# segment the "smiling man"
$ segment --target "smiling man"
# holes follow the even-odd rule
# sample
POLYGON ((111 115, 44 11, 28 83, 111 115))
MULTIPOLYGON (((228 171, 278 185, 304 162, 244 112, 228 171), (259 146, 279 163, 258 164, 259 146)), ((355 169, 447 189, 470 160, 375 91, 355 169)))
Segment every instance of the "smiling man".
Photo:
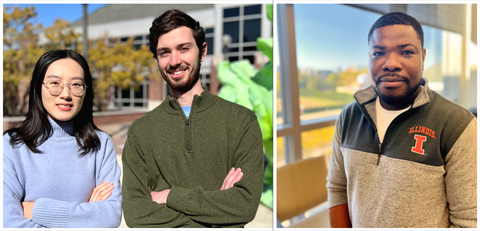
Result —
POLYGON ((146 115, 134 122, 130 128, 123 153, 123 206, 126 223, 130 227, 210 227, 243 227, 254 218, 259 205, 263 184, 263 149, 261 132, 256 116, 251 110, 222 99, 203 89, 199 80, 200 65, 207 53, 204 29, 192 18, 179 10, 169 10, 154 20, 150 29, 150 49, 158 64, 161 75, 168 84, 170 94, 164 102, 146 115))
POLYGON ((422 77, 426 55, 422 27, 416 19, 403 13, 393 12, 380 17, 372 26, 368 34, 370 87, 355 93, 356 102, 349 105, 342 111, 336 124, 335 141, 329 170, 327 187, 329 194, 330 220, 332 227, 421 227, 425 228, 477 227, 477 120, 471 113, 429 89, 426 79, 422 77))

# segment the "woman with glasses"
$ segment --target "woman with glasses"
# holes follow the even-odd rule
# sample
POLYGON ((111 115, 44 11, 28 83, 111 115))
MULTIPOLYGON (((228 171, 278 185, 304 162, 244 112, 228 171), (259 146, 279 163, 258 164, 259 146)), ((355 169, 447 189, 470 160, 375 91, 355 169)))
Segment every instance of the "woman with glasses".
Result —
POLYGON ((93 100, 92 79, 87 62, 81 55, 69 50, 53 50, 42 55, 36 64, 30 84, 28 113, 25 121, 18 127, 5 132, 3 139, 3 228, 33 227, 64 228, 68 227, 85 228, 118 227, 121 220, 121 204, 120 169, 117 163, 113 142, 107 134, 99 130, 93 123, 93 100))

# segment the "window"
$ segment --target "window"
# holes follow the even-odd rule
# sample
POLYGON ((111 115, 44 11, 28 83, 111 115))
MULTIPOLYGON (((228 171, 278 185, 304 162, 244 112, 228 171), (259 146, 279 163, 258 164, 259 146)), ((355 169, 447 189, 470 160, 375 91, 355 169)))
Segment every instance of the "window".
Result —
POLYGON ((294 47, 290 50, 275 52, 274 55, 279 54, 277 72, 277 137, 283 137, 282 142, 277 142, 277 150, 285 150, 282 158, 277 153, 277 167, 282 160, 286 164, 300 159, 323 155, 330 157, 333 144, 334 125, 338 115, 344 106, 354 101, 353 93, 358 90, 370 84, 368 75, 367 34, 370 27, 380 14, 370 12, 343 5, 327 4, 297 4, 293 5, 279 5, 278 14, 280 15, 278 23, 278 41, 275 45, 277 50, 281 47, 294 47), (286 23, 293 23, 294 32, 287 29, 286 23))
MULTIPOLYGON (((276 165, 280 167, 295 161, 316 156, 325 156, 328 167, 332 152, 335 129, 335 122, 341 110, 348 104, 354 101, 353 94, 360 89, 370 86, 370 78, 368 74, 368 44, 367 37, 370 27, 382 14, 364 9, 370 7, 378 11, 392 9, 389 4, 377 5, 365 4, 362 9, 348 5, 326 4, 277 4, 277 32, 274 47, 274 60, 277 83, 277 137, 276 142, 277 148, 276 165)), ((462 63, 466 58, 462 51, 465 47, 463 35, 442 29, 422 25, 424 32, 424 45, 427 50, 423 75, 429 82, 429 87, 449 99, 462 105, 462 99, 476 106, 476 101, 467 101, 472 98, 476 99, 476 64, 477 46, 471 42, 467 45, 469 54, 473 54, 471 60, 462 63), (470 68, 468 76, 462 78, 462 68, 470 68)), ((289 220, 294 223, 308 215, 306 213, 289 220)), ((419 6, 407 3, 407 11, 419 6)), ((432 10, 436 7, 432 3, 432 10)))
POLYGON ((213 55, 214 41, 214 28, 205 28, 205 34, 207 46, 207 55, 213 55))
POLYGON ((129 89, 121 89, 117 88, 114 95, 114 103, 115 107, 122 108, 144 108, 148 107, 148 81, 140 82, 140 86, 135 88, 132 82, 129 89))
POLYGON ((210 74, 200 74, 200 80, 201 84, 204 89, 209 89, 210 85, 210 74))
POLYGON ((227 34, 231 36, 232 42, 225 48, 223 50, 227 57, 231 61, 248 59, 253 65, 253 57, 256 51, 257 53, 256 46, 257 44, 256 39, 261 36, 262 5, 249 5, 247 6, 242 6, 231 8, 227 8, 223 10, 223 35, 227 34))
MULTIPOLYGON (((331 4, 296 4, 292 5, 278 5, 278 38, 274 48, 279 52, 273 52, 277 60, 277 137, 283 137, 282 142, 277 144, 277 150, 284 150, 285 158, 277 156, 277 160, 285 160, 286 164, 299 159, 322 155, 329 155, 333 142, 333 126, 339 113, 345 106, 354 101, 353 94, 360 89, 370 86, 370 78, 368 74, 368 46, 367 35, 372 24, 379 18, 381 14, 345 5, 331 4), (290 50, 286 49, 278 50, 279 47, 286 48, 292 47, 292 43, 294 48, 290 50), (286 23, 292 23, 294 27, 287 27, 286 23), (291 32, 286 28, 295 28, 291 32)), ((461 86, 462 35, 441 29, 423 25, 425 46, 427 53, 423 75, 429 80, 429 87, 454 102, 461 104, 462 93, 461 86)), ((416 4, 408 4, 410 8, 416 7, 416 4)))

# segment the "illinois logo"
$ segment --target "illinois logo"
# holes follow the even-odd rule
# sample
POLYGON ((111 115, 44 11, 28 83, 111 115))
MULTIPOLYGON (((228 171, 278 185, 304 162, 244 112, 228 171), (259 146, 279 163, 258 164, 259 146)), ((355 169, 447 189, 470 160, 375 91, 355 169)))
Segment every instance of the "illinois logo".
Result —
POLYGON ((427 140, 427 136, 426 136, 415 134, 414 139, 416 140, 415 144, 411 149, 412 152, 417 153, 423 155, 425 155, 425 150, 423 149, 423 145, 426 140, 427 140))

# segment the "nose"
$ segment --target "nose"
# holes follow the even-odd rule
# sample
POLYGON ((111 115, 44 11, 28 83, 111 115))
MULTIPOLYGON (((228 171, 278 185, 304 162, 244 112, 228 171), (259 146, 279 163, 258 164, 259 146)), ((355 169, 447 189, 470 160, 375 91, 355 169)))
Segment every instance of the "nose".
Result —
POLYGON ((179 53, 175 51, 171 53, 170 57, 170 61, 169 65, 172 67, 176 67, 180 65, 181 63, 181 58, 179 53))
POLYGON ((391 72, 396 72, 401 71, 402 67, 401 63, 398 56, 395 54, 388 54, 384 63, 383 64, 382 68, 384 71, 391 72))
POLYGON ((64 85, 64 87, 62 91, 59 96, 61 99, 70 100, 72 97, 70 89, 70 86, 68 85, 64 85))

